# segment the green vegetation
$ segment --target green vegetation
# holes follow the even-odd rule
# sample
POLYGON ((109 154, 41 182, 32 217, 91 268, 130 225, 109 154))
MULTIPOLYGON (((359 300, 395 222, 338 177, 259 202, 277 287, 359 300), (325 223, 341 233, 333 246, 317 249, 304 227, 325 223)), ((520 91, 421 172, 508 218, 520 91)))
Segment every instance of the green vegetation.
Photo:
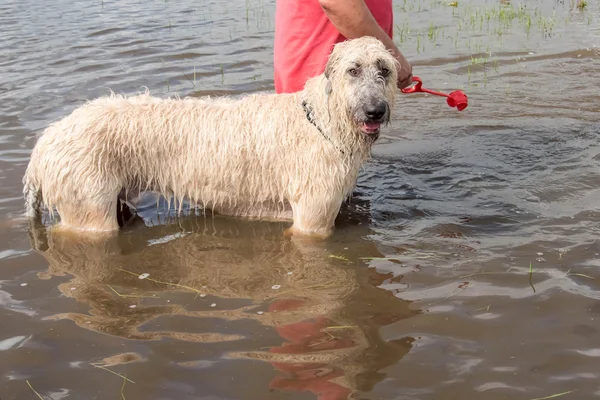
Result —
POLYGON ((500 66, 495 56, 496 52, 507 51, 506 42, 510 36, 511 43, 530 43, 529 48, 536 48, 539 42, 552 39, 563 34, 560 28, 564 28, 576 18, 573 13, 586 13, 584 19, 590 25, 593 18, 586 0, 572 0, 564 5, 557 4, 541 8, 533 5, 529 2, 514 3, 509 0, 494 2, 472 0, 447 2, 435 0, 396 0, 396 23, 394 31, 394 39, 406 54, 416 50, 416 55, 434 55, 444 48, 442 53, 458 56, 466 56, 468 63, 465 67, 469 83, 476 75, 485 85, 489 73, 498 72, 500 66))
MULTIPOLYGON (((545 47, 553 40, 570 35, 574 24, 591 25, 598 12, 598 4, 583 0, 570 0, 566 2, 547 3, 505 0, 494 1, 490 0, 394 0, 395 23, 394 30, 394 40, 410 59, 450 58, 458 60, 454 72, 463 77, 471 85, 485 85, 498 74, 510 74, 526 68, 527 64, 521 62, 538 49, 545 47)), ((241 9, 225 5, 221 10, 208 6, 202 9, 200 18, 206 22, 215 22, 224 16, 232 21, 229 25, 208 34, 212 39, 221 40, 226 38, 233 41, 253 31, 265 32, 273 29, 274 5, 263 0, 245 0, 241 9)), ((227 78, 230 71, 216 64, 212 83, 223 87, 231 82, 227 78)), ((189 76, 193 66, 182 76, 187 81, 187 88, 195 90, 200 86, 194 77, 189 76)), ((258 82, 262 71, 254 71, 247 79, 258 82)), ((170 19, 166 22, 168 30, 176 30, 170 19)), ((172 85, 167 84, 169 92, 172 85)))

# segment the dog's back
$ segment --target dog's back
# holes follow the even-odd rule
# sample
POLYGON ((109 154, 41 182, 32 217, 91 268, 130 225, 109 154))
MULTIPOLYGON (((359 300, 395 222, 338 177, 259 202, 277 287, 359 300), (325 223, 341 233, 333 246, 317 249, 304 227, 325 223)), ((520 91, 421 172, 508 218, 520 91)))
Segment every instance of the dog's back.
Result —
MULTIPOLYGON (((290 117, 271 115, 270 95, 251 95, 238 100, 224 99, 161 99, 144 94, 127 98, 114 95, 100 98, 85 104, 63 119, 49 126, 35 146, 24 179, 24 193, 26 200, 26 215, 37 216, 43 202, 49 209, 70 202, 72 210, 90 203, 113 204, 119 191, 153 191, 180 201, 186 198, 211 208, 236 209, 235 214, 244 214, 243 209, 274 207, 280 209, 289 188, 290 170, 295 167, 285 160, 291 156, 282 149, 290 148, 290 133, 273 125, 285 123, 284 119, 290 117)), ((292 138, 292 148, 305 139, 292 138)))

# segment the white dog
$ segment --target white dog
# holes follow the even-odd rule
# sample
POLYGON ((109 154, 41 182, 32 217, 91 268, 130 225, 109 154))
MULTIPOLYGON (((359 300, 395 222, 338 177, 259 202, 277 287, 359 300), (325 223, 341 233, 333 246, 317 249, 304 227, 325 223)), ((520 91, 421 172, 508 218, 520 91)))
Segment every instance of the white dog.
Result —
POLYGON ((294 221, 290 233, 329 236, 342 203, 354 189, 360 167, 370 157, 372 145, 378 136, 381 124, 388 122, 396 98, 398 62, 379 41, 369 36, 337 44, 331 53, 324 73, 309 80, 301 92, 290 94, 251 94, 240 99, 210 98, 160 99, 145 94, 128 98, 114 95, 90 101, 65 118, 49 126, 36 144, 24 178, 24 190, 27 217, 38 217, 43 203, 52 214, 56 208, 63 226, 92 231, 118 231, 117 210, 120 201, 129 201, 143 191, 151 191, 180 203, 186 199, 193 205, 221 214, 251 218, 294 221))

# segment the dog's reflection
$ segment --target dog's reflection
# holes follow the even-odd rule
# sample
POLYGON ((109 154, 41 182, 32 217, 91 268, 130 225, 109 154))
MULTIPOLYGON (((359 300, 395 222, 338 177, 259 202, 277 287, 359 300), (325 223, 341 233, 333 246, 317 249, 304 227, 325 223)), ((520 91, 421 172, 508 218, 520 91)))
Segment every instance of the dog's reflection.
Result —
POLYGON ((271 387, 287 391, 311 391, 321 399, 345 399, 370 388, 384 377, 377 371, 396 362, 411 348, 412 337, 393 342, 383 341, 378 332, 381 327, 418 313, 408 308, 408 303, 375 286, 389 277, 377 273, 365 265, 360 257, 382 257, 373 243, 359 237, 369 232, 359 225, 348 226, 331 240, 321 243, 282 237, 280 224, 241 222, 215 218, 185 217, 176 224, 151 227, 132 226, 117 235, 100 239, 51 230, 39 225, 30 229, 31 245, 48 260, 48 270, 39 277, 69 276, 70 280, 59 285, 60 292, 89 306, 88 313, 61 313, 50 318, 71 320, 82 328, 135 340, 154 340, 167 337, 190 342, 221 342, 244 339, 244 332, 229 333, 217 332, 191 333, 171 329, 151 330, 147 327, 159 317, 179 315, 201 319, 216 318, 232 321, 253 320, 276 330, 284 341, 253 347, 245 345, 245 351, 230 352, 231 357, 258 359, 271 363, 278 372, 271 382, 271 387), (340 240, 340 235, 349 235, 353 240, 340 240))

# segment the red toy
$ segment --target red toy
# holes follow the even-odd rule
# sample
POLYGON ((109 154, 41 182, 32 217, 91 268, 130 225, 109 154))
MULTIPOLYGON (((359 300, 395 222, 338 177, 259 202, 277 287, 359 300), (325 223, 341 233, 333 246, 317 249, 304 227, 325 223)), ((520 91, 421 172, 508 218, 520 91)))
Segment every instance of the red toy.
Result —
POLYGON ((448 94, 443 93, 430 90, 422 87, 422 82, 420 78, 416 76, 413 76, 412 80, 417 83, 413 87, 401 89, 402 93, 415 93, 420 92, 427 93, 435 95, 447 97, 447 104, 451 107, 456 107, 460 111, 464 110, 468 105, 468 99, 465 93, 460 90, 456 90, 448 94))

